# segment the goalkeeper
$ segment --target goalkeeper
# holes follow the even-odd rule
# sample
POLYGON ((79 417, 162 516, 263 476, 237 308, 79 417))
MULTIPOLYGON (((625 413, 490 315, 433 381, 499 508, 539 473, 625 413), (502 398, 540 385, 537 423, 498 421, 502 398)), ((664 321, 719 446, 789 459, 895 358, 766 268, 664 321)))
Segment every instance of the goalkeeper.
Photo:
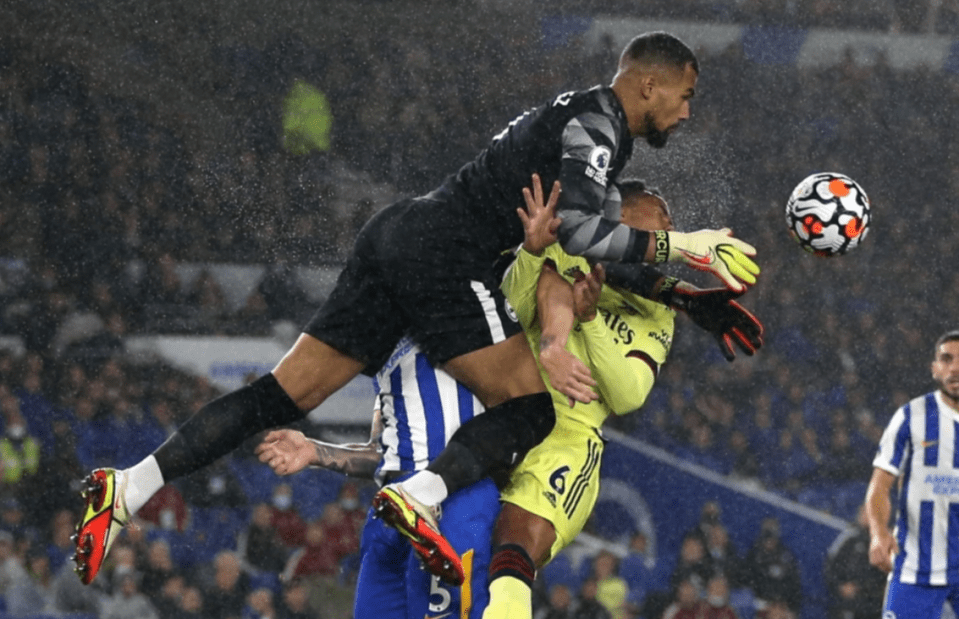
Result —
MULTIPOLYGON (((599 492, 599 472, 604 443, 600 428, 609 413, 620 415, 641 408, 669 351, 673 337, 675 308, 685 311, 697 324, 715 334, 727 359, 734 359, 734 344, 750 355, 762 344, 762 325, 748 312, 733 301, 728 289, 702 290, 674 279, 652 276, 646 271, 641 278, 631 278, 628 271, 618 271, 621 283, 648 287, 644 292, 658 302, 603 284, 606 270, 600 265, 591 267, 584 258, 567 255, 558 244, 553 243, 555 188, 546 207, 535 178, 533 192, 525 191, 529 215, 521 213, 527 237, 503 282, 503 289, 516 312, 534 351, 556 343, 584 362, 596 384, 599 400, 575 404, 553 386, 549 387, 556 413, 556 426, 543 442, 531 450, 517 467, 501 497, 503 507, 495 527, 490 572, 490 601, 483 619, 532 617, 531 587, 535 572, 575 538, 591 513, 599 492)), ((640 230, 672 230, 667 203, 637 180, 618 183, 622 201, 621 222, 640 230)))

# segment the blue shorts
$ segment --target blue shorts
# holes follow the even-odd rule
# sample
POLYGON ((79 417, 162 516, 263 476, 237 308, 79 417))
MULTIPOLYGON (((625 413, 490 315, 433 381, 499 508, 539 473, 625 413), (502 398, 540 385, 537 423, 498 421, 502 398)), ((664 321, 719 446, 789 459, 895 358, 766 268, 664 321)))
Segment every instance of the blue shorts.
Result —
POLYGON ((955 613, 959 616, 959 584, 945 585, 917 585, 900 583, 893 577, 889 582, 883 609, 883 619, 940 619, 944 604, 947 600, 955 613))
POLYGON ((456 493, 444 502, 440 530, 462 557, 466 580, 461 587, 449 586, 424 570, 406 538, 369 513, 363 532, 361 546, 361 565, 357 584, 354 611, 354 619, 396 619, 446 617, 450 619, 480 619, 488 601, 488 574, 493 526, 500 510, 498 489, 489 478, 456 493))

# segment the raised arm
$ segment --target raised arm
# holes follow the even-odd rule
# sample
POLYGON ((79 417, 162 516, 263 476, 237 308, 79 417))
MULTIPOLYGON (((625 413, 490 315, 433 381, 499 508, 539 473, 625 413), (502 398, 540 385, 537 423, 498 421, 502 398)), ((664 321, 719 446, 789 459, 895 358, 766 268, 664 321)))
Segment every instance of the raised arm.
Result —
POLYGON ((692 233, 638 230, 618 222, 619 192, 606 175, 612 170, 623 146, 616 141, 620 132, 613 119, 606 115, 595 113, 586 113, 572 119, 567 125, 562 136, 563 157, 559 177, 564 189, 556 211, 562 222, 558 231, 559 242, 567 253, 584 257, 592 261, 605 261, 629 263, 652 263, 679 262, 697 270, 709 271, 733 291, 742 292, 755 282, 760 269, 751 258, 757 254, 754 247, 734 237, 728 228, 717 230, 700 230, 692 233))
POLYGON ((559 222, 555 215, 555 208, 561 193, 560 185, 555 183, 545 204, 539 175, 533 175, 530 188, 523 189, 526 209, 516 209, 523 223, 525 236, 524 242, 503 281, 502 288, 524 328, 528 331, 537 322, 541 333, 539 342, 532 342, 535 353, 546 373, 551 386, 568 398, 571 405, 573 401, 590 402, 598 398, 592 388, 595 384, 586 365, 565 349, 568 336, 574 324, 572 290, 568 283, 546 264, 545 249, 556 240, 555 232, 559 222))

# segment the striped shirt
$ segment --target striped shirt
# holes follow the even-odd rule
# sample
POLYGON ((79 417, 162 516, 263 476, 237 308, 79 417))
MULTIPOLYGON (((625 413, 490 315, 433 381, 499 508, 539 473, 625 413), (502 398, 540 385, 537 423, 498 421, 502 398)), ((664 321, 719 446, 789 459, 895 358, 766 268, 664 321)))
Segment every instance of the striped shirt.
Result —
POLYGON ((484 411, 482 404, 466 387, 441 370, 433 368, 420 349, 409 337, 403 337, 386 364, 374 378, 374 387, 377 394, 377 406, 381 411, 384 428, 380 440, 383 457, 376 474, 377 480, 381 482, 385 472, 401 471, 410 472, 424 469, 444 448, 455 431, 463 424, 484 411))
POLYGON ((901 478, 895 534, 900 550, 894 565, 894 577, 906 584, 936 585, 959 584, 959 413, 944 402, 938 391, 915 398, 896 411, 883 434, 873 465, 901 478))

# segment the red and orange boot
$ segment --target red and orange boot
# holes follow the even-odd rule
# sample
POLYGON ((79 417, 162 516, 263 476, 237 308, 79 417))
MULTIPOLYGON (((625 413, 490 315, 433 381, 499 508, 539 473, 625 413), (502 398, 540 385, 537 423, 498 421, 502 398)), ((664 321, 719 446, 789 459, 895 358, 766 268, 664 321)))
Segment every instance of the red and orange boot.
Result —
POLYGON ((438 508, 429 508, 406 493, 400 484, 392 484, 383 487, 373 498, 373 506, 376 516, 382 518, 385 523, 396 529, 410 540, 411 544, 423 562, 426 569, 446 582, 457 586, 462 584, 465 577, 460 557, 439 530, 437 519, 438 508))
POLYGON ((122 493, 125 482, 121 473, 114 469, 96 469, 85 479, 86 487, 81 494, 86 504, 83 518, 77 526, 77 533, 73 536, 76 546, 75 561, 77 566, 75 570, 84 584, 90 584, 98 573, 113 543, 130 519, 122 493))

